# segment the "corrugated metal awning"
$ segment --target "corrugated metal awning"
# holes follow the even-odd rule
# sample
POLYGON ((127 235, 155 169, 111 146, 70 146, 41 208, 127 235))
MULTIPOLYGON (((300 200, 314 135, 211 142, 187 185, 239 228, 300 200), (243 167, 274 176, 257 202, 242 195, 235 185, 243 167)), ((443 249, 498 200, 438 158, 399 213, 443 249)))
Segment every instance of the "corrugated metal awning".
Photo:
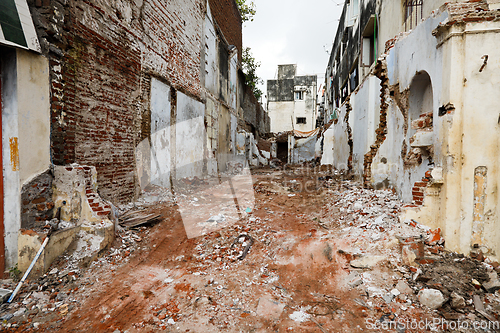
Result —
POLYGON ((41 52, 40 46, 33 23, 31 15, 26 0, 0 0, 0 44, 12 46, 32 50, 37 52, 41 52))

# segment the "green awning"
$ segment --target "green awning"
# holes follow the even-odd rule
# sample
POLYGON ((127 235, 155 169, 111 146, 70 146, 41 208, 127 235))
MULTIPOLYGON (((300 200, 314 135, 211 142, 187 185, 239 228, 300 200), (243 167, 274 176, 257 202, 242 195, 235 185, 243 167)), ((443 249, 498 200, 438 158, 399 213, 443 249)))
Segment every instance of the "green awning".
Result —
POLYGON ((0 0, 0 44, 24 48, 40 52, 40 47, 29 9, 26 0, 0 0))

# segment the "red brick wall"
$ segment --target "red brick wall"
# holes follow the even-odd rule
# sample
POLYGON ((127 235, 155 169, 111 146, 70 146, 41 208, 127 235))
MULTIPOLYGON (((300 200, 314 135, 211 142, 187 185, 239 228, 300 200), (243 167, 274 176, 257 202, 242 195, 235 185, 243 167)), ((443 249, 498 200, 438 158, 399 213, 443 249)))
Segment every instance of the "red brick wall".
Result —
POLYGON ((241 63, 242 59, 242 20, 235 0, 208 0, 212 14, 217 24, 222 31, 228 43, 237 47, 239 60, 241 63))
POLYGON ((123 1, 122 5, 131 6, 128 11, 119 6, 119 1, 113 2, 98 0, 69 1, 65 4, 57 0, 43 1, 28 0, 44 55, 50 59, 51 83, 51 135, 53 164, 63 165, 75 162, 84 165, 93 165, 97 168, 99 192, 104 198, 120 204, 133 199, 138 190, 135 169, 134 148, 145 136, 144 130, 149 128, 149 88, 151 76, 159 77, 173 87, 197 99, 201 99, 202 91, 200 76, 201 39, 205 7, 203 0, 186 0, 181 3, 145 0, 143 6, 135 7, 134 2, 123 1))

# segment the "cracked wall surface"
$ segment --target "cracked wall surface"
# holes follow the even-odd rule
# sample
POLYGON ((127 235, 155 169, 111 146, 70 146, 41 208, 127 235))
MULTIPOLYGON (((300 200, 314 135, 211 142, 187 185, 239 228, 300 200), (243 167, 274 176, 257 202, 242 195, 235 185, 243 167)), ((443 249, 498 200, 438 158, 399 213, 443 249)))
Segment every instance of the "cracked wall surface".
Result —
MULTIPOLYGON (((371 97, 365 85, 377 74, 372 66, 371 72, 349 96, 349 102, 339 107, 339 121, 333 125, 333 140, 335 144, 332 163, 336 168, 347 170, 348 160, 352 157, 352 171, 362 162, 365 185, 377 188, 390 187, 408 204, 401 219, 414 219, 442 231, 448 248, 467 254, 472 247, 496 259, 500 252, 500 235, 497 234, 500 196, 498 192, 498 160, 499 120, 498 111, 499 95, 491 90, 499 83, 500 63, 491 59, 498 59, 500 51, 493 41, 499 37, 500 16, 497 10, 488 10, 487 1, 462 1, 443 5, 439 10, 429 11, 427 18, 410 31, 400 33, 378 43, 387 45, 385 59, 387 84, 383 79, 377 87, 384 92, 381 100, 371 97), (376 125, 359 122, 365 113, 364 100, 378 104, 380 108, 375 114, 381 119, 376 125), (354 148, 352 156, 349 148, 348 126, 352 129, 354 148), (370 145, 361 158, 357 155, 363 145, 360 140, 370 145), (344 118, 348 103, 351 107, 349 118, 344 118), (372 138, 367 137, 366 132, 374 134, 372 138)), ((381 11, 388 14, 391 3, 382 1, 381 11)), ((385 25, 380 34, 387 34, 391 27, 385 25)))

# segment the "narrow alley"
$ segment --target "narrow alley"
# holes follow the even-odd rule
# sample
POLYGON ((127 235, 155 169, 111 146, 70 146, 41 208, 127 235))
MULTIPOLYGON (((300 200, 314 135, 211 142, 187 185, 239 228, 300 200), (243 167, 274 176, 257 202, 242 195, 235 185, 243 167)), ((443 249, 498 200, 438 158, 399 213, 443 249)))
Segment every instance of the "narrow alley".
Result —
POLYGON ((500 0, 308 0, 0 0, 0 332, 57 332, 126 333, 159 332, 322 332, 500 332, 500 93, 500 0))

